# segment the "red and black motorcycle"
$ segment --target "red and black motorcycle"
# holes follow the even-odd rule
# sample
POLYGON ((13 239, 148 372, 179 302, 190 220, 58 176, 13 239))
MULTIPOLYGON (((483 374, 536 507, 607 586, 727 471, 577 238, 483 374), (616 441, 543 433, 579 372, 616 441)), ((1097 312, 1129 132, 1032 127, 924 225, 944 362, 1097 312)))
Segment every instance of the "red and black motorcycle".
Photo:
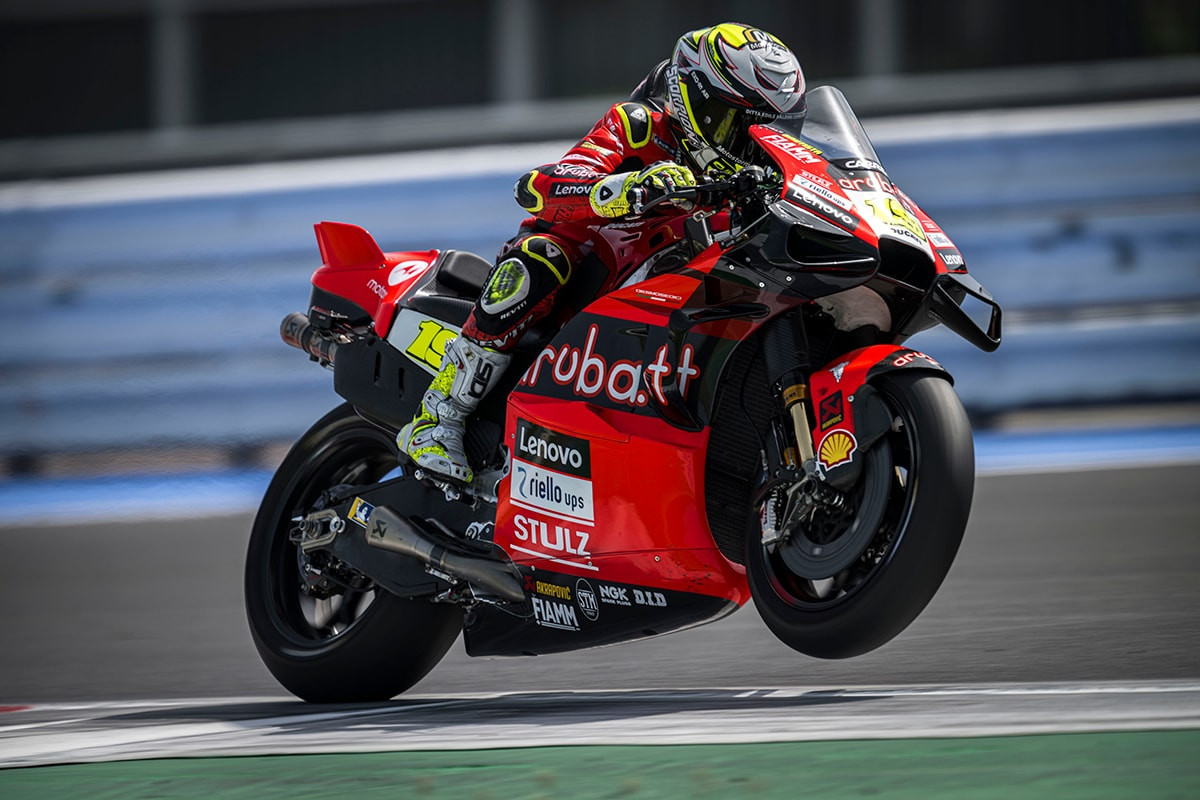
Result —
POLYGON ((410 418, 492 266, 469 252, 442 251, 384 253, 361 227, 324 221, 315 227, 324 265, 315 272, 309 312, 286 317, 282 337, 333 371, 335 390, 347 401, 320 420, 293 446, 271 482, 252 529, 245 575, 246 607, 254 640, 267 667, 287 690, 311 702, 382 700, 408 689, 433 668, 461 631, 469 655, 546 654, 640 639, 719 619, 752 599, 771 631, 801 653, 827 658, 853 657, 890 641, 924 609, 949 570, 966 526, 973 494, 974 458, 970 426, 947 373, 932 357, 903 345, 911 335, 941 323, 988 352, 1000 343, 1000 308, 966 270, 962 256, 945 233, 892 183, 842 94, 828 86, 812 90, 802 130, 779 124, 751 128, 753 137, 775 164, 654 200, 636 220, 596 228, 596 253, 624 279, 553 333, 527 333, 503 385, 486 399, 468 425, 467 451, 477 477, 470 487, 452 485, 416 469, 396 451, 395 433, 410 418), (651 205, 690 200, 721 213, 654 215, 651 205), (962 306, 969 296, 988 319, 978 325, 962 306))

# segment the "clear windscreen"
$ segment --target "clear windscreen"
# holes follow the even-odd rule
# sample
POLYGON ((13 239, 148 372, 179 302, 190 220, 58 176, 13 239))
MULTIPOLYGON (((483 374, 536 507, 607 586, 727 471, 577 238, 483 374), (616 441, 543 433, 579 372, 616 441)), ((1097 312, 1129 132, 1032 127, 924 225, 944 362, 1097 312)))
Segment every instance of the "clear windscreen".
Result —
POLYGON ((780 119, 771 123, 768 127, 793 136, 801 135, 803 139, 820 148, 826 160, 849 159, 865 159, 878 163, 879 159, 867 135, 841 91, 831 86, 820 86, 807 91, 808 112, 803 121, 791 119, 780 119))

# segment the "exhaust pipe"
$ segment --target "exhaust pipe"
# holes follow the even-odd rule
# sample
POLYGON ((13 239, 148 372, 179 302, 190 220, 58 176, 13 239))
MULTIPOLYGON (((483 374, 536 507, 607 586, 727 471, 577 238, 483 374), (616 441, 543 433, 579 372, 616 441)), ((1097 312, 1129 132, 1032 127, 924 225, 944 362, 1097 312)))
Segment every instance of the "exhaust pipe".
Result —
POLYGON ((315 327, 304 313, 292 312, 281 321, 280 334, 284 342, 306 352, 313 358, 324 364, 330 365, 334 363, 338 346, 338 342, 330 338, 330 334, 315 327))
POLYGON ((371 545, 419 559, 428 566, 453 577, 461 579, 470 585, 509 602, 523 602, 526 598, 520 574, 511 564, 493 558, 452 551, 428 538, 408 520, 386 507, 376 506, 367 520, 367 541, 371 545))

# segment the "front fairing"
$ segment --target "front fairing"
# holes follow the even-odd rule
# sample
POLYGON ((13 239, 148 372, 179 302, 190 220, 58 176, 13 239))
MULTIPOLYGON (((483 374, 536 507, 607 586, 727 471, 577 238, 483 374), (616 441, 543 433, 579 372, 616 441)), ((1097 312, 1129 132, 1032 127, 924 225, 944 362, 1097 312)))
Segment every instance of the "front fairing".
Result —
POLYGON ((856 238, 863 246, 878 249, 886 242, 894 242, 916 251, 929 260, 938 272, 966 270, 964 259, 947 235, 890 179, 870 141, 840 90, 826 86, 809 91, 809 112, 804 122, 785 120, 751 129, 752 135, 780 169, 784 179, 780 199, 770 207, 775 216, 801 226, 822 234, 832 229, 856 238))
POLYGON ((818 87, 809 92, 809 113, 804 121, 783 121, 751 128, 751 134, 777 166, 781 177, 779 195, 765 204, 763 221, 726 255, 727 266, 721 272, 735 279, 742 271, 752 284, 812 300, 865 283, 886 299, 893 313, 895 343, 941 322, 984 350, 995 350, 1000 338, 1000 309, 984 288, 967 275, 965 259, 946 233, 889 178, 871 142, 842 94, 834 87, 818 87), (968 319, 959 307, 967 296, 990 308, 990 318, 983 328, 968 319))

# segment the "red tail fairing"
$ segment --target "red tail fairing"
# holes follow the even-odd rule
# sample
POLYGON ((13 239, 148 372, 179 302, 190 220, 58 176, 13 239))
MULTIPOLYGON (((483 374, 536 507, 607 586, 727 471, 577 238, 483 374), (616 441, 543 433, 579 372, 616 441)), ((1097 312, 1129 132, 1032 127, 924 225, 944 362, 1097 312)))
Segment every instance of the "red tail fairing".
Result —
POLYGON ((326 221, 314 225, 323 263, 313 275, 312 282, 315 287, 352 302, 368 314, 378 335, 387 336, 396 314, 397 304, 422 280, 437 261, 441 251, 435 250, 384 253, 365 229, 355 225, 326 221))

